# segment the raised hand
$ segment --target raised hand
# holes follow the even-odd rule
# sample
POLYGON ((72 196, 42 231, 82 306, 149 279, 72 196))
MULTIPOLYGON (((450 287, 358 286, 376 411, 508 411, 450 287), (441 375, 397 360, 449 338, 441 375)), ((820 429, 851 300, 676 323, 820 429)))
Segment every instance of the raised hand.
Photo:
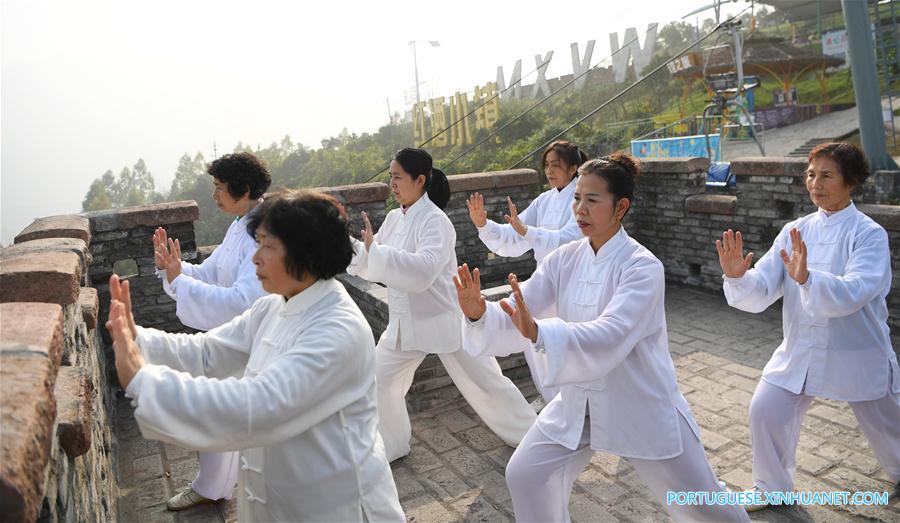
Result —
POLYGON ((109 285, 111 300, 111 304, 117 302, 121 303, 124 308, 124 316, 127 326, 131 333, 131 338, 136 340, 137 334, 137 329, 133 314, 130 292, 130 283, 126 280, 121 282, 117 275, 113 274, 110 278, 109 285))
POLYGON ((179 240, 175 240, 168 238, 164 229, 158 228, 154 233, 153 237, 154 245, 154 258, 157 269, 162 269, 166 271, 166 279, 170 284, 181 272, 181 253, 179 240))
POLYGON ((167 233, 161 226, 154 231, 153 237, 154 253, 154 258, 156 269, 161 270, 165 269, 165 258, 160 254, 163 252, 167 253, 167 233))
POLYGON ((500 304, 502 309, 509 315, 519 332, 533 343, 537 341, 538 329, 537 325, 524 301, 516 274, 510 273, 508 279, 513 291, 513 295, 516 305, 515 309, 510 305, 507 299, 501 300, 500 304))
POLYGON ((480 271, 476 268, 471 274, 466 263, 458 267, 458 274, 452 277, 457 290, 459 304, 463 313, 471 320, 476 321, 482 317, 486 310, 486 305, 485 300, 481 293, 480 271))
POLYGON ((487 221, 487 214, 484 205, 484 198, 480 193, 476 192, 471 194, 466 202, 471 220, 474 225, 479 228, 485 226, 487 221))
POLYGON ((112 336, 116 368, 120 384, 123 389, 127 388, 133 378, 145 363, 144 359, 131 334, 127 318, 125 303, 113 299, 110 308, 110 316, 105 326, 112 336))
POLYGON ((716 247, 718 254, 721 268, 726 276, 732 278, 738 278, 743 276, 750 267, 753 259, 754 253, 750 251, 745 257, 743 253, 743 244, 741 232, 735 233, 730 229, 722 233, 722 240, 716 240, 716 247))
POLYGON ((361 213, 363 220, 364 224, 364 228, 361 235, 367 252, 374 240, 374 232, 367 213, 363 211, 361 213))
POLYGON ((518 215, 517 207, 510 197, 507 197, 507 201, 510 215, 504 215, 504 218, 520 236, 525 236, 529 227, 521 221, 518 215))
POLYGON ((780 254, 788 274, 791 278, 801 285, 805 284, 809 277, 807 262, 807 248, 798 229, 793 228, 790 233, 792 249, 789 257, 785 249, 780 249, 780 254))

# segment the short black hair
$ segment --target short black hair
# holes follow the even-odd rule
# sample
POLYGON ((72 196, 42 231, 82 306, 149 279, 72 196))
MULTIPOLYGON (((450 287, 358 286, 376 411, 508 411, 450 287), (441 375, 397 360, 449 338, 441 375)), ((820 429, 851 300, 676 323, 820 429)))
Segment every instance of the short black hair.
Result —
POLYGON ((814 148, 808 155, 808 160, 810 164, 814 158, 823 157, 831 159, 838 165, 842 179, 847 186, 856 187, 862 185, 869 176, 869 166, 865 155, 861 149, 853 144, 845 142, 832 142, 822 144, 814 148))
POLYGON ((247 231, 255 239, 258 228, 263 227, 283 243, 286 250, 285 265, 288 273, 299 281, 307 273, 318 279, 329 279, 345 271, 352 259, 354 252, 346 220, 341 216, 336 200, 330 195, 314 190, 298 190, 283 192, 266 198, 249 217, 247 231))
POLYGON ((264 163, 252 153, 246 152, 227 154, 215 160, 207 166, 207 172, 217 180, 226 184, 229 193, 234 199, 239 199, 249 192, 249 197, 254 200, 262 197, 271 184, 271 177, 264 163))

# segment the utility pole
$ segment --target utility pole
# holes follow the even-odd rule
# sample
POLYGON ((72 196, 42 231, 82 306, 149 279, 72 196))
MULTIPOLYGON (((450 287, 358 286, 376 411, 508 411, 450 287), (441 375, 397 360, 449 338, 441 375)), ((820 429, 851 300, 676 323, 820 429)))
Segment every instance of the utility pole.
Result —
POLYGON ((846 27, 854 92, 859 119, 861 142, 872 172, 879 170, 897 170, 898 166, 887 152, 877 72, 874 60, 875 55, 872 44, 868 8, 868 2, 857 0, 842 0, 842 6, 846 27))
POLYGON ((419 79, 418 75, 417 64, 416 45, 416 41, 414 40, 409 43, 412 45, 414 57, 415 84, 416 90, 416 100, 417 104, 420 103, 419 79))

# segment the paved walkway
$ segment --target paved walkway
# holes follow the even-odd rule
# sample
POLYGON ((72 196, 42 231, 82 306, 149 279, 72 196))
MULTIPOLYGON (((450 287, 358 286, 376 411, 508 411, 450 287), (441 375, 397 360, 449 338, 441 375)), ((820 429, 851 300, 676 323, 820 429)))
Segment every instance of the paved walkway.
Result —
MULTIPOLYGON (((737 490, 750 486, 751 455, 747 416, 749 401, 767 359, 781 339, 781 317, 777 308, 755 316, 727 308, 721 295, 680 287, 667 289, 667 313, 671 349, 681 387, 703 432, 703 440, 710 460, 720 478, 737 490)), ((434 412, 420 413, 413 418, 413 446, 410 456, 393 463, 394 476, 408 521, 425 522, 462 521, 513 521, 513 510, 502 473, 512 451, 483 426, 470 407, 462 402, 434 412)), ((165 500, 190 482, 197 469, 196 453, 141 439, 127 400, 119 402, 119 471, 121 521, 139 523, 188 521, 215 522, 237 521, 234 501, 175 514, 165 511, 165 500)), ((804 422, 798 450, 797 491, 892 491, 893 486, 873 457, 847 404, 815 400, 804 422)), ((579 522, 630 521, 669 521, 662 507, 655 502, 626 460, 598 452, 576 483, 571 504, 572 518, 579 522)), ((805 506, 770 509, 752 515, 754 520, 777 522, 797 521, 836 522, 859 520, 900 521, 900 500, 893 498, 888 506, 848 507, 805 506)))

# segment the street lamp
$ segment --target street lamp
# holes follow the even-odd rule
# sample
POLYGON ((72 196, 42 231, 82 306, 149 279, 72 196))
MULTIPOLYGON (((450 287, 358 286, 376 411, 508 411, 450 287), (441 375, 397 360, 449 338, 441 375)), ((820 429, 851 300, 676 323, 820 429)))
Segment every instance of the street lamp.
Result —
MULTIPOLYGON (((416 100, 417 104, 420 103, 419 79, 418 76, 417 62, 416 45, 417 41, 411 41, 407 44, 412 46, 414 58, 414 64, 416 95, 416 100)), ((437 41, 418 41, 419 42, 424 42, 428 43, 432 47, 440 47, 440 43, 437 41)))

